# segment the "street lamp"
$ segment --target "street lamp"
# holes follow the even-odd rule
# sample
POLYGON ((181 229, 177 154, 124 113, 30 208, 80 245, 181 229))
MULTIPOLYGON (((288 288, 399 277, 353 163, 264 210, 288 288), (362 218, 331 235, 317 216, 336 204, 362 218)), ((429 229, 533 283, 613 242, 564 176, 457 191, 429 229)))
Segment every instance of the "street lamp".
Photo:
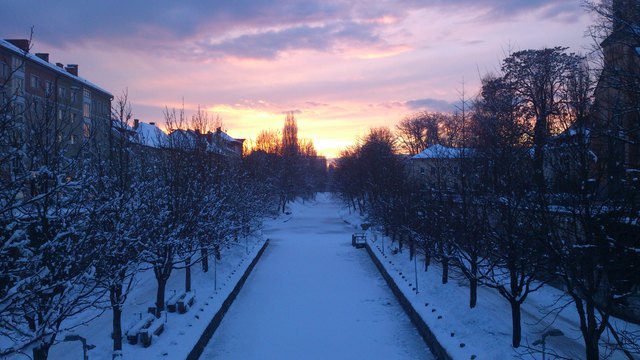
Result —
POLYGON ((561 330, 557 329, 551 329, 542 334, 542 338, 533 342, 533 346, 542 345, 542 360, 545 360, 546 350, 546 338, 550 336, 563 336, 564 334, 561 330))
POLYGON ((415 286, 416 294, 420 293, 419 292, 418 280, 417 261, 417 252, 415 252, 413 257, 414 259, 414 263, 415 281, 415 286))
POLYGON ((218 289, 217 282, 217 254, 214 254, 214 291, 216 294, 218 289))

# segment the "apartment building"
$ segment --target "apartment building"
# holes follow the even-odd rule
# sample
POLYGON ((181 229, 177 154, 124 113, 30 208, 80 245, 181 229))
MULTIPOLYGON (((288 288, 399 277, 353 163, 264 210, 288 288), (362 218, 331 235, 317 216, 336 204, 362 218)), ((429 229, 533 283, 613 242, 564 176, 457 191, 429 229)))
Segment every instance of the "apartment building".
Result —
POLYGON ((637 184, 638 173, 640 172, 640 110, 638 106, 640 98, 640 7, 636 0, 613 0, 612 4, 611 33, 601 44, 603 55, 603 68, 595 90, 595 109, 591 127, 592 133, 591 138, 592 150, 597 157, 599 165, 606 171, 608 181, 613 188, 624 189, 622 182, 637 184))
POLYGON ((73 64, 51 63, 47 53, 31 53, 30 41, 25 39, 17 40, 0 40, 0 110, 6 116, 11 116, 24 124, 23 131, 27 128, 46 128, 49 135, 55 138, 57 142, 71 153, 76 154, 90 147, 106 152, 107 148, 110 123, 112 94, 102 88, 79 76, 79 65, 73 64))

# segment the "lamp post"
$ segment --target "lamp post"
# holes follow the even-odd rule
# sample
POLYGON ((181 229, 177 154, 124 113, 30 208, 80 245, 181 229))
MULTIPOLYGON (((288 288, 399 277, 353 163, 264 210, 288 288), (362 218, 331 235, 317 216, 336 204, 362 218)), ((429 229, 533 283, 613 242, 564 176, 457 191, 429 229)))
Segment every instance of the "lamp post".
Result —
POLYGON ((550 336, 563 336, 564 334, 561 330, 557 329, 551 329, 542 334, 542 338, 533 342, 533 346, 542 345, 542 360, 545 360, 546 352, 546 338, 550 336))
POLYGON ((417 265, 417 252, 415 252, 413 257, 414 259, 414 266, 415 280, 415 284, 416 294, 420 293, 419 292, 418 278, 417 265))
POLYGON ((218 290, 217 283, 217 254, 214 254, 214 292, 217 293, 217 288, 218 290))

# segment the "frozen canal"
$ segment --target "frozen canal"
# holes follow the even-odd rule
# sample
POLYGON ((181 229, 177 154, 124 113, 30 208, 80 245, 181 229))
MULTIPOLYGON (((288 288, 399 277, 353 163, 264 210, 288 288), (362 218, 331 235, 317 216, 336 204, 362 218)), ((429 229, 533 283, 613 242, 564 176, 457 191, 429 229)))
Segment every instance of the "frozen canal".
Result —
POLYGON ((265 231, 271 242, 203 353, 200 359, 432 359, 433 357, 363 248, 356 251, 350 244, 351 229, 338 217, 339 205, 320 195, 317 203, 294 204, 291 219, 265 231))

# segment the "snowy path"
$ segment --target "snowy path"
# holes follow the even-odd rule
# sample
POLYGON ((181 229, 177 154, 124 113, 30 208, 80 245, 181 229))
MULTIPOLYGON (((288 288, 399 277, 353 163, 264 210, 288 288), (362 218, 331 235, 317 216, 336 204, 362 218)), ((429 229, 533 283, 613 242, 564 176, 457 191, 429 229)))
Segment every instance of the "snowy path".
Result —
POLYGON ((351 229, 338 218, 339 205, 320 195, 317 203, 297 204, 292 205, 293 214, 290 220, 265 230, 265 235, 271 238, 271 242, 203 353, 200 359, 432 359, 433 357, 364 250, 356 250, 350 246, 351 229))

